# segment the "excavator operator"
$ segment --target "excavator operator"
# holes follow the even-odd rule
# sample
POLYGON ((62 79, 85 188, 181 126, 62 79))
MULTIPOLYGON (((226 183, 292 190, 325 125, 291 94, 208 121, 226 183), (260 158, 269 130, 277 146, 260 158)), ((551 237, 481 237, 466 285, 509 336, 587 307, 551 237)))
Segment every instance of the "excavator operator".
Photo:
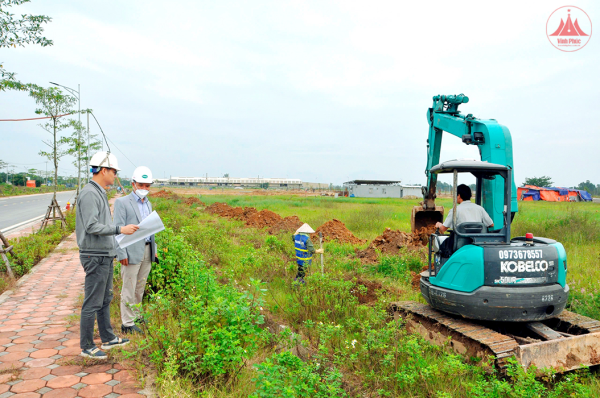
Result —
MULTIPOLYGON (((466 222, 481 222, 487 227, 493 227, 494 225, 493 221, 482 206, 476 204, 470 201, 472 194, 470 187, 464 184, 462 184, 457 187, 457 200, 458 206, 456 207, 457 213, 457 225, 466 222)), ((443 224, 441 222, 437 222, 435 226, 441 233, 445 233, 449 229, 454 229, 453 222, 453 209, 451 209, 443 224)), ((454 234, 451 234, 450 238, 446 239, 442 244, 440 248, 441 253, 446 254, 448 258, 452 254, 452 250, 454 238, 454 234)))

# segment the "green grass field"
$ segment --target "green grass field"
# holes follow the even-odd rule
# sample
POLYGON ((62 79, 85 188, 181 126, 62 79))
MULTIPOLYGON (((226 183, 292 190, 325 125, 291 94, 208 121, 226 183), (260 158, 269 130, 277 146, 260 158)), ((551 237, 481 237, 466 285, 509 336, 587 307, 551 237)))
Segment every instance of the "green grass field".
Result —
MULTIPOLYGON (((315 265, 310 270, 306 285, 299 289, 291 283, 295 274, 294 254, 289 234, 269 235, 265 231, 246 227, 242 222, 228 220, 206 213, 201 208, 166 199, 153 199, 154 206, 173 233, 197 252, 204 265, 218 273, 220 282, 244 291, 252 289, 260 279, 264 285, 261 310, 279 324, 285 324, 305 339, 308 347, 315 351, 306 365, 293 364, 275 352, 272 343, 261 346, 238 374, 236 383, 228 384, 205 378, 200 385, 196 376, 179 368, 173 369, 158 362, 158 372, 169 376, 160 388, 165 397, 181 395, 214 397, 271 396, 344 396, 336 374, 325 376, 318 368, 342 373, 347 396, 466 397, 534 397, 597 396, 600 390, 598 378, 587 371, 572 373, 566 378, 537 378, 515 366, 508 380, 487 372, 468 358, 462 358, 407 334, 400 324, 388 323, 385 314, 386 302, 400 300, 423 300, 410 284, 410 271, 418 271, 423 264, 421 255, 405 251, 399 256, 381 257, 377 265, 362 265, 355 255, 353 246, 334 243, 326 244, 326 273, 322 276, 315 265), (380 283, 383 287, 375 301, 362 306, 352 292, 361 288, 360 279, 380 283), (307 383, 314 394, 302 395, 297 389, 307 383), (292 365, 299 368, 298 373, 289 373, 292 365), (297 392, 282 395, 286 388, 297 392), (287 375, 292 379, 282 379, 281 372, 287 375), (320 391, 333 391, 328 395, 320 391)), ((571 310, 599 319, 598 266, 600 251, 596 245, 600 232, 600 205, 591 203, 536 203, 520 203, 520 212, 513 223, 513 236, 529 232, 558 240, 564 244, 568 255, 568 282, 572 287, 570 305, 571 310)), ((225 202, 233 206, 247 206, 271 210, 282 216, 296 215, 315 228, 334 217, 340 220, 358 237, 371 240, 388 228, 409 231, 410 213, 417 200, 372 199, 282 196, 224 196, 202 196, 205 203, 225 202)), ((159 316, 167 324, 178 324, 162 311, 159 316)), ((439 200, 440 205, 450 206, 450 200, 439 200)), ((268 334, 271 342, 278 339, 277 334, 268 334)), ((178 352, 171 352, 172 358, 179 358, 178 352)), ((160 358, 165 352, 151 354, 160 358)), ((172 329, 181 330, 181 322, 172 329)))

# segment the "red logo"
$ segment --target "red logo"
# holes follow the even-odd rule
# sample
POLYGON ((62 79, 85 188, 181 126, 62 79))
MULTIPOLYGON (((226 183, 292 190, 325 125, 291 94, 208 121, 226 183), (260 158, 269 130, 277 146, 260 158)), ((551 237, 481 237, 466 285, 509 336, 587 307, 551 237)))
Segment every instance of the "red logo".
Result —
POLYGON ((579 50, 585 46, 590 40, 592 33, 592 24, 588 15, 580 8, 573 6, 563 6, 554 11, 548 19, 546 29, 547 36, 551 44, 559 50, 567 52, 571 52, 579 50))

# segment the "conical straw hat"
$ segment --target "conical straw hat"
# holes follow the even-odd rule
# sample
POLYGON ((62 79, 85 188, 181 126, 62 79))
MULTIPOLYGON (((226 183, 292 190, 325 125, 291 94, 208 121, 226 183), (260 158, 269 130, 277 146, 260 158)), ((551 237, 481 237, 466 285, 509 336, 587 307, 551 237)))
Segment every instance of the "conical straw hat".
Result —
POLYGON ((301 227, 296 230, 296 233, 314 233, 315 231, 306 223, 304 223, 301 227))

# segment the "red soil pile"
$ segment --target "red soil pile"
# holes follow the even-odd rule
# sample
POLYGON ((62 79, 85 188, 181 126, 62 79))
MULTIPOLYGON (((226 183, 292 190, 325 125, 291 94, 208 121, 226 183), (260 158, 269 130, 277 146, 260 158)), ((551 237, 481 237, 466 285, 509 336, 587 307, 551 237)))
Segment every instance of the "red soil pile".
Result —
POLYGON ((341 243, 348 243, 356 245, 362 244, 366 242, 366 240, 362 240, 354 236, 346 227, 344 223, 336 219, 332 219, 319 227, 311 237, 314 242, 319 242, 319 232, 323 233, 323 241, 326 242, 335 240, 341 243))
POLYGON ((257 209, 250 207, 243 208, 241 207, 233 207, 225 203, 217 202, 209 206, 204 209, 209 213, 218 215, 222 217, 244 221, 247 221, 253 214, 257 213, 257 209))
POLYGON ((184 200, 184 203, 191 206, 191 205, 196 204, 196 205, 205 206, 205 202, 204 204, 199 198, 192 196, 193 197, 189 197, 184 200))
POLYGON ((221 216, 227 217, 227 215, 233 208, 227 204, 219 202, 215 202, 204 209, 207 211, 207 212, 221 216))
POLYGON ((177 197, 179 196, 175 194, 171 191, 165 190, 159 190, 161 191, 151 193, 150 196, 152 197, 163 198, 172 199, 177 197))
POLYGON ((277 214, 267 209, 255 212, 248 217, 246 223, 247 226, 257 228, 271 227, 281 222, 281 217, 277 214))
POLYGON ((268 234, 276 234, 284 232, 292 233, 296 231, 299 227, 303 225, 303 222, 296 216, 290 216, 284 218, 278 223, 272 226, 268 230, 268 234))
POLYGON ((405 247, 413 250, 417 250, 427 245, 429 237, 435 230, 435 227, 427 229, 424 227, 412 234, 397 230, 386 229, 383 234, 374 239, 368 247, 364 250, 356 250, 356 254, 361 260, 362 264, 375 264, 378 262, 377 251, 379 251, 383 254, 392 255, 398 254, 401 248, 405 247))

